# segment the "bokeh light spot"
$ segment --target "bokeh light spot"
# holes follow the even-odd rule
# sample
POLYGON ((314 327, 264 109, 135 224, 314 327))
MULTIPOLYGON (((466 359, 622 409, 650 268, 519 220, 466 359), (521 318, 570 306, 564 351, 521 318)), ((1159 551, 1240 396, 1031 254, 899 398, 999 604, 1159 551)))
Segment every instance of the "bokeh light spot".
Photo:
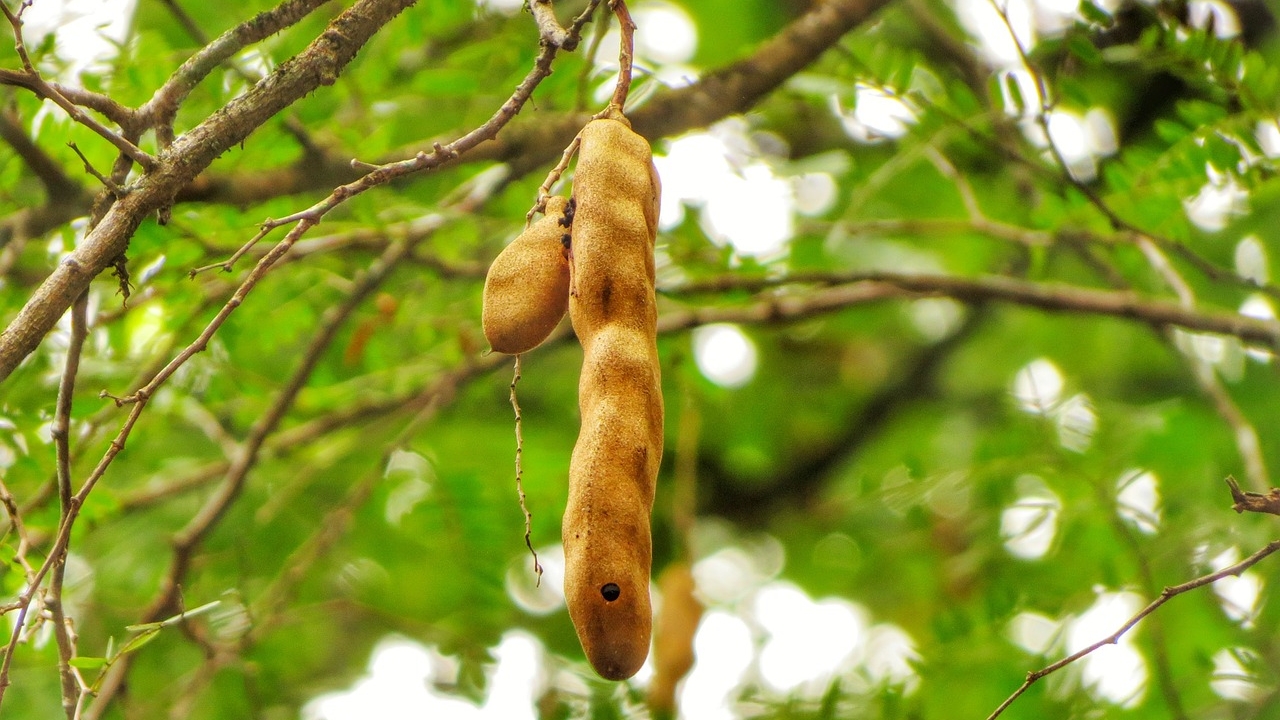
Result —
POLYGON ((727 324, 713 324, 696 329, 693 334, 694 353, 697 366, 707 379, 719 385, 732 388, 744 385, 754 376, 757 364, 757 352, 754 344, 736 326, 727 324))

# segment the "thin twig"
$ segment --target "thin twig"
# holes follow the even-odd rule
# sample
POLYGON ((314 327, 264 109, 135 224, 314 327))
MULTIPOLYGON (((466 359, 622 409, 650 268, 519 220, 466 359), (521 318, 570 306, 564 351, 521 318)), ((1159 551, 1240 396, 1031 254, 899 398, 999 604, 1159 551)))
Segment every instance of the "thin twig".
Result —
POLYGON ((969 219, 931 218, 897 218, 866 220, 841 225, 841 229, 851 235, 872 235, 903 234, 921 236, 944 236, 967 232, 982 234, 994 239, 1032 247, 1049 247, 1059 239, 1054 233, 1024 228, 996 221, 983 217, 969 219))
POLYGON ((923 145, 923 152, 932 165, 947 179, 955 186, 971 222, 976 225, 987 220, 986 216, 982 211, 975 192, 967 178, 932 144, 923 145))
MULTIPOLYGON (((12 532, 18 537, 18 543, 13 561, 21 567, 26 579, 27 585, 31 585, 35 576, 35 571, 28 562, 26 556, 31 546, 31 541, 26 530, 21 511, 16 500, 4 482, 0 477, 0 504, 4 507, 9 526, 5 533, 12 532)), ((16 602, 0 607, 0 615, 10 612, 20 606, 16 602)))
POLYGON ((523 441, 522 432, 522 417, 517 395, 517 386, 521 376, 521 355, 516 353, 514 363, 514 371, 512 380, 509 386, 510 392, 509 397, 514 413, 514 431, 516 440, 515 457, 515 482, 520 508, 523 514, 525 528, 524 539, 533 559, 534 569, 537 576, 536 585, 540 585, 543 569, 538 560, 536 551, 533 547, 531 541, 531 523, 532 517, 527 505, 525 492, 523 487, 522 464, 523 441))
MULTIPOLYGON (((1133 556, 1141 579, 1141 589, 1148 595, 1156 595, 1158 587, 1149 562, 1133 526, 1117 510, 1118 493, 1105 483, 1096 483, 1096 488, 1101 506, 1113 509, 1108 514, 1115 531, 1133 556)), ((1188 720, 1169 661, 1165 623, 1161 616, 1154 616, 1149 622, 1148 631, 1152 646, 1158 684, 1170 713, 1172 720, 1188 720)), ((1124 478, 1134 477, 1130 474, 1124 478)))
POLYGON ((526 229, 531 223, 534 215, 544 211, 552 187, 560 178, 568 166, 581 144, 581 136, 579 132, 573 139, 563 152, 561 158, 555 167, 551 170, 538 190, 536 202, 526 215, 526 229))
POLYGON ((636 27, 624 0, 609 0, 609 7, 618 18, 620 34, 619 55, 619 73, 610 105, 620 111, 624 110, 632 80, 632 71, 634 51, 634 34, 636 27))
POLYGON ((1280 549, 1280 540, 1276 540, 1239 562, 1216 572, 1205 575, 1179 585, 1164 588, 1160 595, 1128 620, 1110 635, 1042 669, 1029 672, 1024 683, 989 715, 987 720, 995 720, 1036 681, 1088 655, 1106 645, 1116 644, 1119 639, 1142 620, 1174 597, 1230 576, 1238 576, 1246 570, 1280 549))
POLYGON ((67 146, 71 148, 80 159, 82 161, 85 172, 94 177, 114 195, 119 198, 126 190, 110 178, 106 177, 94 168, 89 160, 74 142, 68 142, 67 146))
MULTIPOLYGON (((86 292, 72 304, 70 340, 65 365, 59 387, 54 420, 51 432, 55 444, 58 492, 60 509, 60 522, 65 522, 71 511, 72 485, 70 462, 70 423, 74 391, 83 346, 87 333, 87 316, 88 293, 86 292)), ((59 652, 59 671, 61 679, 63 708, 69 720, 73 720, 80 701, 80 684, 70 661, 76 654, 62 600, 68 544, 52 570, 50 584, 43 601, 51 616, 59 652)))
POLYGON ((199 45, 203 47, 209 44, 209 40, 201 28, 190 15, 178 4, 177 0, 161 0, 161 2, 170 12, 191 38, 199 45))

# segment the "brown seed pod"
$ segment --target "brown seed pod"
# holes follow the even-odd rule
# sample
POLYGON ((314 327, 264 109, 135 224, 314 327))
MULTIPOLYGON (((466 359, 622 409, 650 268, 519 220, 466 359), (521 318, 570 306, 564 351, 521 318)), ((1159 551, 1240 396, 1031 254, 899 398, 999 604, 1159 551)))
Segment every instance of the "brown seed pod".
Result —
POLYGON ((594 120, 583 129, 573 187, 576 206, 573 224, 573 285, 568 312, 585 353, 578 394, 583 425, 570 464, 569 497, 561 531, 566 555, 565 590, 567 606, 588 660, 601 676, 614 681, 630 677, 640 668, 648 654, 652 620, 649 590, 652 545, 649 522, 663 442, 663 407, 657 350, 653 252, 660 190, 648 143, 632 131, 626 118, 617 113, 613 117, 594 120))
POLYGON ((569 293, 568 247, 572 217, 569 201, 562 197, 554 196, 547 199, 544 217, 530 225, 495 258, 487 273, 483 292, 482 328, 493 350, 510 354, 524 353, 542 343, 558 324, 566 312, 569 293))
POLYGON ((654 628, 654 674, 648 689, 648 704, 655 716, 673 716, 676 706, 675 698, 676 686, 694 665, 694 639, 704 608, 695 595, 695 584, 689 563, 677 562, 667 567, 659 577, 658 584, 662 594, 662 603, 654 628))

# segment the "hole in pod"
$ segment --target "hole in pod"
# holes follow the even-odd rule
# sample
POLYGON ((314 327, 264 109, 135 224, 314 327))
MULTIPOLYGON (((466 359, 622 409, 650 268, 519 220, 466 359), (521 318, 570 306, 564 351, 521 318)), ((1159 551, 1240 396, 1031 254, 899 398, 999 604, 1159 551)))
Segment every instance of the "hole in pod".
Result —
POLYGON ((614 583, 608 583, 601 587, 601 593, 603 598, 608 602, 612 602, 618 599, 621 593, 620 587, 614 583))

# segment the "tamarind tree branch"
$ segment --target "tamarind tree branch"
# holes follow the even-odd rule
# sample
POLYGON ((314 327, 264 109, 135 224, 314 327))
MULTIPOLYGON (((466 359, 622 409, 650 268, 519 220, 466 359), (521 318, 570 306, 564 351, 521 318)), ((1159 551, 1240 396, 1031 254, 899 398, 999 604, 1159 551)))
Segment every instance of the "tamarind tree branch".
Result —
MULTIPOLYGON (((186 60, 138 111, 148 124, 155 127, 159 144, 163 148, 171 144, 174 134, 172 123, 180 107, 192 90, 216 68, 241 50, 295 24, 331 0, 287 0, 279 5, 225 32, 186 60)), ((176 10, 176 6, 169 1, 170 8, 176 10)))
MULTIPOLYGON (((700 127, 750 107, 828 49, 839 38, 866 20, 890 0, 834 0, 816 5, 747 57, 713 72, 691 86, 658 95, 630 115, 639 132, 651 139, 700 127), (685 106, 697 98, 697 110, 685 106)), ((176 201, 222 202, 243 205, 304 191, 324 189, 359 178, 345 156, 332 155, 321 158, 310 156, 303 163, 272 171, 256 171, 250 175, 203 173, 204 167, 177 184, 176 201)), ((511 162, 517 176, 549 162, 591 116, 583 112, 550 117, 540 116, 536 122, 512 123, 501 135, 469 152, 466 160, 511 162)), ((196 53, 172 79, 170 91, 159 91, 144 107, 157 116, 181 87, 198 82, 197 78, 217 65, 213 58, 233 54, 235 46, 228 34, 244 44, 255 29, 278 31, 284 27, 285 8, 311 4, 297 0, 257 17, 213 42, 223 50, 196 53)), ((24 215, 22 225, 28 235, 39 235, 85 211, 77 209, 24 215)), ((6 356, 16 353, 0 337, 0 382, 11 372, 14 361, 6 356)), ((580 29, 599 0, 593 0, 565 32, 580 29)), ((530 3, 536 19, 551 9, 549 0, 530 3)), ((20 332, 21 348, 34 341, 27 332, 20 332)), ((44 318, 44 312, 23 318, 25 323, 44 318)), ((119 230, 108 233, 117 245, 119 230)), ((244 139, 238 136, 224 146, 229 147, 244 139)), ((60 275, 56 283, 66 283, 70 279, 60 275)), ((552 29, 550 38, 562 37, 552 29)), ((272 76, 285 70, 283 64, 272 76)))
MULTIPOLYGON (((82 295, 73 306, 71 330, 64 368, 60 379, 55 414, 50 433, 55 447, 58 493, 60 501, 60 518, 63 523, 71 511, 72 495, 70 468, 70 422, 73 394, 83 346, 87 333, 87 296, 82 295)), ((69 663, 74 654, 74 645, 63 609, 62 596, 67 546, 46 560, 46 567, 52 564, 50 586, 42 598, 51 620, 58 650, 58 663, 64 711, 69 720, 73 720, 81 698, 79 678, 69 663)), ((9 672, 16 643, 25 629, 24 623, 37 592, 23 592, 17 601, 21 610, 0 663, 0 704, 9 684, 9 672)), ((15 508, 10 514, 10 522, 18 527, 18 515, 15 508)), ((38 590, 40 586, 33 584, 31 590, 38 590)))
POLYGON ((1052 282, 1033 282, 998 276, 967 278, 946 275, 914 274, 872 271, 843 273, 797 273, 776 279, 727 276, 662 290, 663 294, 691 294, 738 289, 756 291, 787 284, 812 283, 834 286, 797 295, 778 295, 744 307, 710 307, 665 314, 660 320, 660 327, 727 321, 787 320, 829 311, 841 306, 901 297, 946 296, 963 302, 1001 301, 1048 310, 1114 316, 1180 327, 1188 330, 1226 335, 1276 348, 1280 346, 1280 322, 1224 312, 1190 309, 1169 301, 1147 298, 1133 292, 1100 290, 1052 282))
POLYGON ((1213 583, 1228 576, 1240 576, 1243 572, 1280 549, 1280 539, 1271 542, 1243 560, 1225 568, 1178 585, 1165 587, 1160 595, 1130 618, 1112 634, 1042 669, 1029 672, 1023 684, 1016 690, 989 715, 987 720, 995 720, 1035 682, 1092 653, 1105 645, 1114 645, 1124 635, 1142 620, 1173 598, 1190 591, 1213 583))
MULTIPOLYGON (((709 73, 690 86, 656 94, 643 106, 627 113, 637 131, 651 140, 692 130, 753 107, 785 81, 818 58, 845 34, 862 24, 891 0, 829 0, 819 3, 744 58, 709 73)), ((306 166, 296 165, 272 171, 255 171, 252 176, 205 173, 179 194, 178 201, 225 202, 240 205, 259 202, 278 196, 331 187, 336 182, 349 182, 355 177, 345 157, 332 156, 306 166)), ((587 112, 559 114, 540 113, 536 120, 514 122, 498 137, 467 153, 466 162, 489 161, 511 163, 514 176, 521 176, 553 161, 592 116, 587 112)), ((537 19, 549 3, 543 0, 529 4, 537 19)))
POLYGON ((67 258, 63 260, 34 293, 16 317, 0 335, 0 383, 37 347, 74 299, 87 289, 90 281, 124 252, 131 237, 146 216, 172 202, 174 195, 223 153, 248 137, 251 132, 289 105, 321 86, 332 84, 362 46, 384 25, 411 4, 414 0, 359 0, 331 22, 326 30, 303 51, 286 61, 256 85, 178 139, 160 156, 152 170, 136 182, 67 258))
MULTIPOLYGON (((87 294, 82 294, 72 306, 70 339, 63 373, 60 381, 54 421, 50 432, 55 445, 60 520, 64 520, 70 512, 73 492, 70 460, 71 420, 74 389, 79 370, 81 355, 87 334, 87 294)), ((75 654, 74 641, 70 633, 62 602, 66 565, 66 549, 61 556, 56 558, 48 591, 45 596, 45 606, 49 609, 59 653, 59 672, 61 679, 63 708, 69 720, 74 720, 82 696, 78 679, 70 663, 75 654)))
MULTIPOLYGON (((763 44, 748 57, 708 74, 694 84, 657 95, 645 105, 628 114, 635 131, 651 140, 706 126, 720 119, 749 109, 793 75, 814 61, 844 35, 865 21, 891 0, 831 0, 817 4, 763 44)), ((555 120, 541 117, 537 123, 514 125, 504 136, 472 156, 471 160, 490 159, 511 163, 514 174, 522 174, 551 160, 557 149, 566 145, 591 116, 574 113, 555 120)))
POLYGON ((528 8, 535 20, 542 41, 567 51, 575 51, 580 41, 580 30, 602 0, 591 0, 583 11, 568 29, 561 26, 556 18, 552 0, 531 0, 528 4, 528 8))

